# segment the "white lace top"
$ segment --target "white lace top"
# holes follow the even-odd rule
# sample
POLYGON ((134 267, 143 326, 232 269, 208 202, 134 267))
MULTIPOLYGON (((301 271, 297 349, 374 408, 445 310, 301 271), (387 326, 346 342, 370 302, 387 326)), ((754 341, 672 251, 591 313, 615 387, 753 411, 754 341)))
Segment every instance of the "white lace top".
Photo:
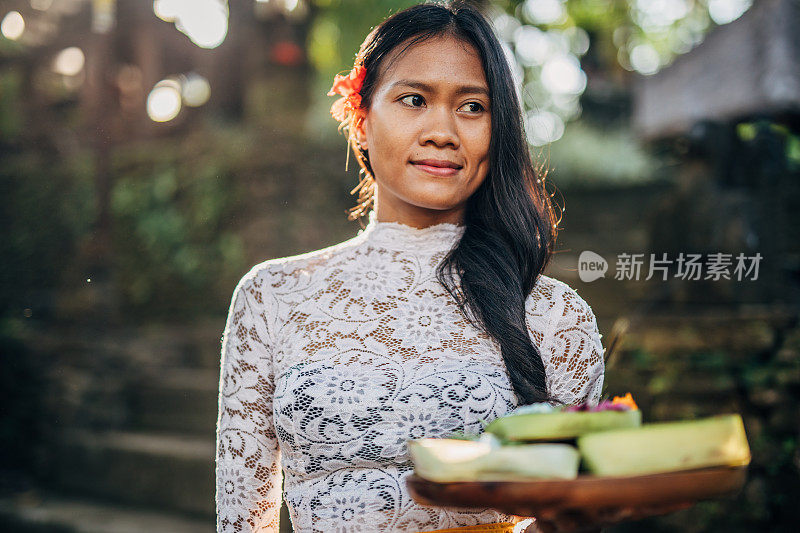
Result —
MULTIPOLYGON (((404 445, 409 438, 446 436, 455 431, 481 433, 482 425, 518 406, 497 342, 465 321, 452 298, 435 278, 435 267, 463 233, 464 227, 445 223, 419 229, 397 223, 377 222, 373 210, 366 227, 350 240, 310 253, 262 262, 242 278, 234 293, 223 338, 217 435, 216 494, 218 532, 278 531, 281 500, 284 496, 295 532, 411 532, 513 520, 511 516, 489 509, 477 510, 423 506, 411 500, 404 478, 414 470, 404 445)), ((543 275, 526 301, 526 317, 530 335, 544 358, 550 392, 563 402, 599 401, 603 381, 603 350, 594 315, 589 305, 568 285, 543 275)))

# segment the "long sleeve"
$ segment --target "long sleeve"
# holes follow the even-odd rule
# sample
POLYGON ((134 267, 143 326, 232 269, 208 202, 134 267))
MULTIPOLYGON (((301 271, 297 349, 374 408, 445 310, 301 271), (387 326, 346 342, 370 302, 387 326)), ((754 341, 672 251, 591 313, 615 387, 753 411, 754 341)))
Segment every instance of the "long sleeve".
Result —
POLYGON ((549 386, 552 394, 563 402, 570 404, 585 402, 597 404, 601 396, 604 379, 604 351, 594 312, 586 301, 578 295, 576 291, 560 281, 553 292, 552 316, 545 331, 542 347, 543 356, 547 361, 547 370, 549 386))
POLYGON ((217 532, 278 532, 282 494, 281 458, 273 422, 274 374, 272 364, 270 337, 263 312, 261 288, 249 274, 242 279, 233 294, 222 342, 219 398, 216 438, 216 494, 217 532))

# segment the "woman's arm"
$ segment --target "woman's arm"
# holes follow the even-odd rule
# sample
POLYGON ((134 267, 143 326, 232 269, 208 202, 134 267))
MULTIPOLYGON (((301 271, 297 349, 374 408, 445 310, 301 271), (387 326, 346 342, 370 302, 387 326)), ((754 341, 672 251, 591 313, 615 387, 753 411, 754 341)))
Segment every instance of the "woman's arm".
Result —
POLYGON ((280 452, 274 428, 272 415, 274 384, 269 334, 263 312, 261 289, 249 274, 243 278, 234 292, 222 341, 221 366, 216 445, 216 492, 217 532, 248 532, 255 531, 278 532, 282 493, 282 472, 280 464, 280 452))
MULTIPOLYGON (((529 300, 527 308, 527 320, 534 339, 538 340, 535 326, 537 311, 549 315, 540 343, 540 349, 545 365, 551 394, 565 403, 572 404, 589 401, 595 404, 599 402, 604 380, 604 351, 595 316, 587 302, 572 288, 556 280, 549 297, 537 301, 529 300)), ((561 516, 531 517, 516 516, 517 526, 523 533, 539 533, 583 531, 589 533, 600 531, 597 523, 588 519, 583 529, 575 525, 572 515, 561 516)))
POLYGON ((548 362, 547 369, 548 379, 552 394, 565 403, 573 404, 588 401, 594 404, 599 402, 604 380, 604 351, 595 316, 590 306, 574 289, 558 281, 553 291, 554 304, 542 344, 542 356, 548 362))

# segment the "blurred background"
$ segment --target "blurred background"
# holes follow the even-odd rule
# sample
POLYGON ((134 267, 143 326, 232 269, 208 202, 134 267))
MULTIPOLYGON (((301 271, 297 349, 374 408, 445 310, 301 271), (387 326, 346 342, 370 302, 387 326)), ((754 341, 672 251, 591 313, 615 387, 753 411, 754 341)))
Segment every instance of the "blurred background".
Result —
MULTIPOLYGON (((238 279, 259 261, 323 248, 354 236, 360 225, 345 218, 358 177, 353 162, 345 173, 346 142, 327 111, 335 98, 325 96, 336 73, 351 69, 357 48, 370 29, 388 15, 417 2, 378 0, 0 0, 0 406, 0 528, 10 532, 193 532, 214 530, 214 446, 220 341, 231 296, 238 279)), ((799 531, 800 522, 800 329, 797 318, 800 293, 800 6, 794 0, 486 0, 474 2, 493 20, 518 79, 532 154, 546 168, 554 199, 564 207, 557 255, 546 273, 569 284, 594 307, 608 355, 605 395, 632 393, 650 422, 737 412, 743 415, 753 454, 747 484, 738 496, 701 504, 668 516, 620 525, 609 531, 799 531), (673 264, 665 281, 659 272, 646 281, 650 254, 675 260, 680 253, 760 255, 759 271, 741 279, 680 279, 673 264), (578 255, 589 249, 609 263, 605 278, 583 283, 578 274, 578 255), (619 254, 645 254, 640 279, 614 275, 619 254)), ((283 531, 291 531, 284 507, 283 531)))

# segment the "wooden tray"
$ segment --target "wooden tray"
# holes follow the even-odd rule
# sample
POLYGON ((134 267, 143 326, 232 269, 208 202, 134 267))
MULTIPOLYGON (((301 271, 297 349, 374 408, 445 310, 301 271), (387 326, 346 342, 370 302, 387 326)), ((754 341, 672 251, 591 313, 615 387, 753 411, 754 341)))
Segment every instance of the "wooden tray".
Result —
POLYGON ((582 475, 572 480, 488 481, 442 483, 430 481, 413 474, 406 478, 406 483, 413 500, 423 505, 470 508, 492 508, 508 514, 523 516, 536 516, 539 512, 575 509, 599 509, 658 506, 693 502, 729 495, 739 490, 745 482, 747 466, 716 467, 629 477, 602 477, 582 475))

